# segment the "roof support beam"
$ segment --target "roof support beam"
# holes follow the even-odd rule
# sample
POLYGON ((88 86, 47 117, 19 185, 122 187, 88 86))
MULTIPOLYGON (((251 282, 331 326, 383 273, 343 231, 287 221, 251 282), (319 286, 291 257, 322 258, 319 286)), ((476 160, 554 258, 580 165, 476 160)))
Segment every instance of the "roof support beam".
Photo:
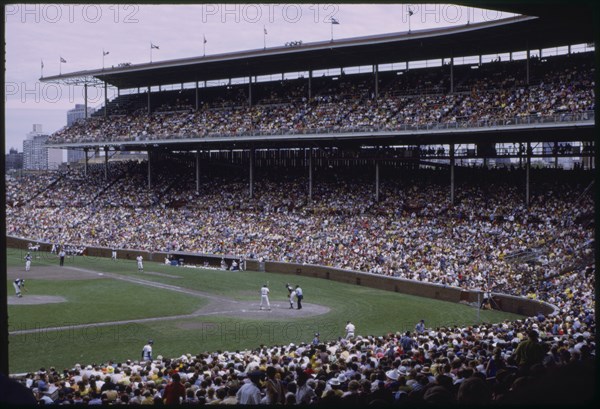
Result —
POLYGON ((530 61, 530 51, 528 48, 526 58, 526 84, 529 85, 530 75, 530 67, 529 69, 530 61))
POLYGON ((450 202, 452 206, 454 205, 455 197, 455 173, 454 175, 455 167, 455 147, 454 143, 451 143, 450 146, 449 150, 450 160, 450 202))
POLYGON ((452 56, 450 60, 450 93, 452 94, 454 91, 454 78, 453 73, 454 61, 454 57, 452 56))
POLYGON ((252 76, 249 76, 248 91, 248 101, 249 107, 252 107, 252 76))
POLYGON ((107 110, 108 108, 108 102, 107 85, 108 85, 106 81, 104 84, 104 117, 107 118, 108 114, 107 110))
POLYGON ((378 90, 378 82, 379 84, 378 77, 378 64, 374 64, 373 67, 375 83, 374 90, 374 94, 375 98, 378 98, 379 95, 378 90))

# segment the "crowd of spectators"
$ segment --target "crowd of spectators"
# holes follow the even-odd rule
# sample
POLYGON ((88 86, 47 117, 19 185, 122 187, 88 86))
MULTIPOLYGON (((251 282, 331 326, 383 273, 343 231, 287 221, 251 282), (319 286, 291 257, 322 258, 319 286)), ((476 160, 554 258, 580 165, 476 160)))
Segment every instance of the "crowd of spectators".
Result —
POLYGON ((392 333, 383 336, 361 335, 329 341, 291 343, 286 345, 264 346, 246 350, 186 353, 178 357, 166 358, 160 355, 153 361, 132 361, 83 364, 62 370, 41 368, 24 376, 24 383, 41 403, 58 404, 167 404, 202 405, 229 404, 342 405, 346 406, 447 404, 474 405, 576 405, 589 404, 595 397, 595 320, 593 311, 585 307, 590 300, 573 297, 557 316, 538 315, 521 320, 461 327, 451 326, 392 333))
POLYGON ((465 91, 450 93, 440 74, 444 68, 435 70, 431 81, 424 83, 436 83, 435 78, 439 78, 439 92, 419 93, 427 74, 400 76, 384 85, 376 97, 370 80, 363 77, 357 80, 347 75, 318 87, 310 99, 306 97, 306 84, 298 81, 277 87, 267 82, 258 102, 250 106, 238 87, 206 102, 196 111, 188 98, 178 98, 169 103, 163 103, 151 113, 142 107, 129 114, 90 118, 58 131, 50 136, 49 143, 153 140, 258 134, 304 133, 358 131, 388 131, 419 127, 465 127, 515 124, 522 121, 537 122, 549 117, 559 121, 583 117, 594 110, 594 69, 592 63, 581 56, 574 61, 557 56, 562 62, 549 64, 549 69, 541 70, 537 83, 528 85, 492 74, 485 70, 478 76, 470 74, 460 84, 465 91))
POLYGON ((185 392, 180 401, 187 404, 268 403, 352 404, 385 403, 555 403, 568 396, 571 404, 590 398, 595 354, 595 306, 592 229, 586 222, 594 213, 594 202, 584 179, 565 171, 563 177, 538 175, 530 206, 526 207, 509 170, 469 170, 471 177, 459 185, 455 205, 450 207, 445 172, 420 170, 405 171, 401 180, 382 180, 380 202, 374 201, 371 182, 338 174, 320 175, 314 185, 313 201, 307 200, 305 179, 283 175, 256 180, 254 199, 247 198, 247 181, 231 176, 213 176, 202 180, 200 193, 196 193, 192 174, 172 163, 154 165, 167 167, 149 190, 145 186, 146 162, 125 162, 111 165, 108 180, 104 180, 103 166, 91 166, 87 178, 75 169, 64 175, 7 179, 7 234, 70 245, 211 253, 269 260, 321 264, 473 289, 477 288, 546 300, 556 306, 558 314, 492 324, 428 328, 423 332, 393 333, 381 336, 363 334, 351 339, 261 347, 253 350, 206 352, 144 362, 133 361, 83 365, 61 371, 43 369, 27 376, 26 385, 47 403, 164 403, 173 388, 166 385, 179 381, 185 392), (533 261, 519 261, 515 256, 533 249, 539 254, 533 261), (76 200, 69 193, 73 189, 78 192, 76 200), (567 396, 559 386, 569 386, 567 396))
POLYGON ((146 187, 146 162, 124 162, 111 167, 111 178, 105 181, 100 165, 86 178, 74 170, 70 174, 50 183, 46 189, 29 200, 14 201, 21 192, 35 190, 27 185, 30 179, 8 182, 7 233, 46 242, 160 251, 187 251, 267 260, 324 265, 466 288, 481 288, 489 284, 491 290, 548 299, 546 292, 553 286, 552 277, 567 269, 577 260, 591 254, 592 229, 581 221, 594 213, 594 204, 590 193, 581 195, 586 186, 575 183, 555 184, 545 183, 533 191, 529 207, 525 206, 518 186, 502 182, 509 170, 486 171, 485 182, 459 185, 454 206, 450 206, 447 183, 437 179, 440 172, 429 171, 430 182, 423 182, 426 172, 407 174, 400 180, 383 180, 379 202, 375 202, 372 183, 345 177, 326 177, 314 184, 312 202, 307 199, 305 178, 265 178, 255 182, 255 197, 249 198, 245 179, 222 177, 204 178, 197 193, 191 170, 163 163, 171 171, 160 171, 161 165, 157 163, 152 190, 146 187), (534 249, 540 255, 534 263, 514 263, 511 255, 534 249))

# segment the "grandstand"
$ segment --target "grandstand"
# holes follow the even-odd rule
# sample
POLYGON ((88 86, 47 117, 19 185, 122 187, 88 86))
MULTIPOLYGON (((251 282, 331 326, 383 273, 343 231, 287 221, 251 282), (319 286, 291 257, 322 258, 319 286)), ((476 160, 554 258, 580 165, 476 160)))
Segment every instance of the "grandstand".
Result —
MULTIPOLYGON (((355 404, 382 403, 587 403, 594 397, 595 299, 594 185, 595 181, 595 58, 590 25, 582 23, 577 31, 551 6, 539 14, 445 29, 426 30, 129 66, 44 77, 40 81, 118 88, 118 96, 85 120, 52 134, 49 142, 55 148, 85 150, 84 162, 58 172, 7 180, 7 233, 12 240, 80 247, 86 255, 103 255, 115 247, 132 261, 139 254, 152 261, 166 257, 214 268, 240 259, 257 274, 283 273, 372 287, 482 307, 481 294, 490 294, 489 308, 528 316, 519 319, 463 325, 440 323, 419 334, 411 328, 348 339, 329 339, 312 346, 298 342, 169 358, 78 366, 64 374, 32 373, 25 382, 42 394, 40 383, 57 384, 47 395, 55 401, 159 402, 176 368, 187 383, 185 403, 206 403, 234 392, 257 371, 274 367, 289 394, 298 399, 309 389, 317 396, 311 403, 355 404), (60 385, 66 380, 78 385, 79 394, 60 385), (101 386, 112 382, 114 393, 100 394, 101 386), (573 169, 560 169, 559 160, 569 159, 573 169), (550 49, 567 48, 563 55, 548 55, 550 49), (573 393, 561 394, 559 385, 568 385, 573 393), (526 342, 534 353, 522 353, 526 342)), ((532 11, 527 7, 507 6, 512 11, 532 11)), ((154 273, 168 277, 169 269, 154 273)))

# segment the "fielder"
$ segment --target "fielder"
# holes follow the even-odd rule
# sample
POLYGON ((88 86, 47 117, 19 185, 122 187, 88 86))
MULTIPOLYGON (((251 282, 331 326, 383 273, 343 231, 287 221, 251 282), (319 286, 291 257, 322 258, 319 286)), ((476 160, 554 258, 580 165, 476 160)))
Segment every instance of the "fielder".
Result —
POLYGON ((16 296, 20 298, 22 297, 21 290, 22 289, 27 292, 27 290, 25 287, 25 280, 23 279, 18 278, 13 282, 13 286, 15 290, 16 294, 16 296))
POLYGON ((139 254, 136 258, 137 262, 137 267, 139 272, 143 272, 143 257, 140 255, 139 254))
POLYGON ((260 310, 263 310, 263 304, 267 304, 266 305, 269 311, 271 310, 269 299, 268 294, 269 296, 269 289, 266 283, 261 289, 261 297, 260 310))
POLYGON ((346 332, 346 339, 350 339, 354 337, 355 333, 355 328, 354 324, 351 323, 351 321, 347 321, 347 324, 345 328, 346 332))
POLYGON ((24 259, 25 259, 25 269, 26 271, 30 271, 32 257, 29 252, 28 252, 24 259))
POLYGON ((143 348, 142 353, 142 361, 152 361, 152 349, 153 341, 151 338, 143 348))

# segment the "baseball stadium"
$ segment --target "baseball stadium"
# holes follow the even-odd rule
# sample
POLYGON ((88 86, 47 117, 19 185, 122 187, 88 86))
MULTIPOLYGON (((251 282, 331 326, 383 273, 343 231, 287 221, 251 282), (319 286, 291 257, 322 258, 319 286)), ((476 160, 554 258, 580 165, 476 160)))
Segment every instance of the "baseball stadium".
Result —
POLYGON ((12 403, 82 404, 130 404, 471 405, 588 404, 596 399, 595 312, 595 50, 591 14, 569 21, 562 6, 499 4, 495 7, 516 17, 456 26, 341 39, 65 73, 40 78, 40 82, 117 90, 117 95, 91 114, 82 120, 49 135, 50 148, 83 152, 83 160, 53 170, 6 174, 6 327, 2 336, 4 369, 16 386, 12 403))

